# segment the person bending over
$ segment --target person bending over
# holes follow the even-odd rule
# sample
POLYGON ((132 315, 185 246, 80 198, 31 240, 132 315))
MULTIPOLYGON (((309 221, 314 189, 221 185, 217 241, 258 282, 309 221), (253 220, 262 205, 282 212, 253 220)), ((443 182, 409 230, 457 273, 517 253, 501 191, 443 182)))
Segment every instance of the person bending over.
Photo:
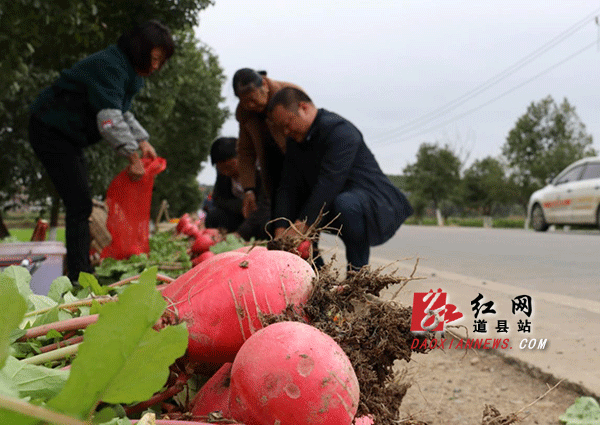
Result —
POLYGON ((129 159, 128 171, 132 180, 139 180, 144 174, 143 164, 137 151, 141 150, 141 157, 156 158, 156 152, 148 141, 149 135, 129 110, 134 96, 143 86, 144 78, 159 70, 174 52, 175 46, 168 28, 157 21, 148 21, 124 33, 116 43, 77 62, 69 69, 63 70, 55 82, 40 93, 30 107, 29 140, 34 151, 46 170, 64 204, 66 211, 66 241, 68 278, 77 283, 80 272, 93 272, 89 257, 90 241, 89 218, 92 211, 92 201, 83 149, 103 139, 107 140, 119 154, 129 159))
POLYGON ((275 216, 280 219, 275 222, 275 237, 280 237, 292 231, 285 219, 291 220, 299 231, 304 232, 315 222, 322 207, 328 213, 325 222, 340 214, 331 227, 341 229, 340 236, 345 245, 348 270, 357 270, 369 263, 370 246, 381 245, 392 237, 413 210, 404 194, 394 186, 380 168, 375 158, 365 143, 362 134, 351 122, 332 112, 322 109, 317 109, 308 95, 297 88, 283 88, 271 98, 266 108, 269 119, 284 129, 284 134, 288 137, 281 181, 276 195, 275 216))
MULTIPOLYGON (((230 233, 234 233, 246 240, 253 238, 266 239, 265 225, 269 219, 270 213, 266 204, 258 204, 263 208, 257 208, 246 217, 242 214, 244 191, 239 180, 240 176, 238 157, 236 150, 236 138, 220 137, 213 142, 210 153, 212 164, 216 166, 217 176, 212 195, 212 204, 208 209, 205 221, 206 227, 223 228, 230 233)), ((260 184, 256 190, 260 195, 260 184)))
POLYGON ((281 128, 269 122, 266 118, 265 109, 272 96, 284 87, 298 87, 293 84, 268 78, 265 71, 257 71, 247 68, 237 70, 233 77, 233 86, 234 94, 240 99, 236 111, 236 118, 239 123, 239 134, 237 147, 240 170, 240 180, 244 189, 243 212, 246 217, 258 208, 265 208, 264 203, 273 212, 274 197, 281 175, 281 168, 285 147, 285 138, 281 128), (256 187, 262 185, 262 196, 257 196, 256 187))

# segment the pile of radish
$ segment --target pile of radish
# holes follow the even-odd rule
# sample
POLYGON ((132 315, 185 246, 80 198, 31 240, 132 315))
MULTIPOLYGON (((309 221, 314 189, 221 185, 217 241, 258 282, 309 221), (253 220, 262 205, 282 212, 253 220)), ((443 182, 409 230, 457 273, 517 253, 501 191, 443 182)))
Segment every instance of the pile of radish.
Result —
MULTIPOLYGON (((161 292, 168 304, 159 327, 185 322, 189 332, 188 350, 179 363, 185 365, 180 369, 212 376, 204 385, 188 407, 193 417, 203 421, 212 412, 219 411, 225 417, 246 425, 303 424, 352 424, 359 404, 359 386, 353 367, 345 353, 333 339, 313 326, 297 322, 281 322, 264 327, 263 316, 280 314, 291 308, 300 314, 313 288, 315 273, 309 264, 298 255, 257 246, 242 248, 212 256, 164 287, 161 292)), ((178 231, 183 234, 194 233, 190 227, 196 225, 184 221, 178 231)))
POLYGON ((176 233, 184 235, 190 238, 192 242, 190 249, 190 254, 192 259, 192 263, 194 266, 214 256, 214 253, 210 251, 210 247, 220 241, 222 237, 218 229, 208 228, 204 228, 203 224, 201 220, 193 221, 190 215, 186 212, 179 220, 176 227, 176 233))
POLYGON ((184 214, 177 223, 176 234, 189 239, 189 249, 194 267, 168 284, 159 286, 159 290, 168 304, 156 329, 184 322, 188 329, 189 336, 186 354, 170 367, 172 372, 165 389, 144 402, 125 408, 127 416, 135 414, 160 403, 171 419, 195 420, 200 423, 211 422, 214 414, 242 425, 304 425, 315 424, 330 425, 373 424, 369 417, 355 418, 359 405, 360 394, 357 376, 350 360, 338 343, 331 337, 310 324, 303 312, 316 280, 315 272, 306 259, 311 257, 313 245, 310 238, 295 238, 293 251, 273 250, 260 246, 248 246, 215 255, 210 248, 224 238, 218 229, 205 228, 202 220, 194 221, 189 214, 184 214), (187 382, 195 373, 210 377, 196 395, 181 408, 169 404, 169 399, 185 388, 187 382), (266 325, 265 318, 291 310, 306 322, 287 321, 266 325))

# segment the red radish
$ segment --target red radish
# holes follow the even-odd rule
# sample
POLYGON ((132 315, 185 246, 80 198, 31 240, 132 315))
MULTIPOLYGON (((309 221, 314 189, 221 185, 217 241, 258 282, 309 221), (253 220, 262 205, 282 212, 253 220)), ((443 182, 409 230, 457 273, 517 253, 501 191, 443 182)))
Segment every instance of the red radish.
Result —
POLYGON ((350 361, 338 344, 329 336, 312 326, 297 322, 280 322, 268 326, 257 332, 242 345, 233 363, 231 377, 230 411, 234 419, 249 425, 283 424, 306 425, 318 424, 323 425, 351 425, 357 411, 360 393, 357 377, 350 361))
POLYGON ((311 257, 312 246, 312 242, 309 240, 304 240, 299 244, 297 248, 296 248, 301 258, 302 258, 306 260, 311 257))
POLYGON ((225 363, 202 387, 191 402, 191 412, 193 417, 206 416, 211 412, 220 410, 225 418, 231 418, 229 410, 230 382, 231 371, 232 363, 225 363))
POLYGON ((305 303, 312 288, 312 281, 315 275, 309 264, 296 255, 283 251, 253 250, 248 254, 237 252, 225 252, 201 263, 172 282, 162 292, 168 303, 167 311, 168 321, 180 319, 187 322, 189 337, 187 361, 203 365, 219 365, 233 361, 237 352, 246 339, 263 326, 260 320, 261 314, 279 314, 288 306, 298 306, 305 303))
POLYGON ((194 267, 195 266, 206 260, 215 256, 215 255, 212 251, 208 250, 199 255, 191 260, 191 261, 194 267))
POLYGON ((186 213, 182 215, 182 216, 179 220, 176 226, 176 233, 181 233, 184 226, 191 223, 191 219, 188 213, 186 213))
POLYGON ((199 229, 193 223, 189 222, 184 224, 182 227, 181 232, 182 233, 188 236, 193 236, 196 234, 200 233, 199 229))
POLYGON ((202 285, 201 281, 204 274, 211 273, 217 268, 221 266, 216 266, 211 263, 215 260, 221 262, 223 257, 227 257, 232 252, 226 252, 217 255, 195 266, 187 272, 180 276, 168 285, 164 286, 161 292, 165 297, 165 291, 167 287, 171 288, 167 293, 167 302, 171 303, 175 299, 182 296, 181 294, 191 290, 194 285, 198 290, 202 285), (176 287, 171 284, 176 282, 177 283, 176 287))
POLYGON ((190 238, 194 239, 195 240, 202 236, 202 231, 196 227, 195 226, 193 230, 191 230, 190 238))
POLYGON ((370 415, 369 416, 365 416, 357 417, 355 420, 354 425, 374 425, 375 422, 374 421, 370 415))
POLYGON ((219 230, 214 228, 205 228, 202 233, 208 235, 216 240, 218 240, 222 239, 221 234, 219 230))
POLYGON ((201 234, 197 236, 191 248, 191 251, 196 254, 201 254, 209 250, 210 247, 216 243, 209 235, 205 234, 201 234))

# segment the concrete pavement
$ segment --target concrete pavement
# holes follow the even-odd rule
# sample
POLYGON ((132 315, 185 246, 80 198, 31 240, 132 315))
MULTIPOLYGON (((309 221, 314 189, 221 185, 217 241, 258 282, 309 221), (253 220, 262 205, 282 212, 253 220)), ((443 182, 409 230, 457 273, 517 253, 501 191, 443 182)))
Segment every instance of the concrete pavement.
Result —
MULTIPOLYGON (((457 336, 445 332, 445 349, 456 349, 460 347, 458 337, 465 339, 486 340, 501 339, 503 343, 499 348, 490 350, 534 376, 552 384, 563 380, 560 386, 575 390, 583 395, 590 395, 600 399, 600 302, 520 288, 505 283, 483 280, 459 274, 432 269, 417 264, 414 276, 422 279, 410 281, 396 296, 395 300, 405 305, 413 305, 413 294, 441 290, 447 294, 446 304, 453 304, 463 317, 449 325, 460 325, 460 328, 446 328, 457 336), (522 295, 530 295, 532 311, 529 317, 522 311, 513 312, 513 301, 522 295), (508 327, 507 332, 498 332, 499 320, 508 327), (486 305, 496 312, 486 313, 486 305), (477 303, 472 304, 480 293, 482 297, 477 303), (484 333, 481 323, 475 321, 486 321, 484 333), (477 306, 481 307, 476 320, 475 315, 477 306), (451 348, 450 339, 455 339, 451 348)), ((390 265, 390 259, 371 257, 371 267, 387 266, 386 271, 396 270, 399 276, 411 276, 417 259, 402 259, 390 265)), ((342 247, 324 247, 324 256, 327 260, 334 253, 343 268, 344 251, 342 247)), ((396 293, 398 288, 389 288, 381 297, 391 299, 396 293)))

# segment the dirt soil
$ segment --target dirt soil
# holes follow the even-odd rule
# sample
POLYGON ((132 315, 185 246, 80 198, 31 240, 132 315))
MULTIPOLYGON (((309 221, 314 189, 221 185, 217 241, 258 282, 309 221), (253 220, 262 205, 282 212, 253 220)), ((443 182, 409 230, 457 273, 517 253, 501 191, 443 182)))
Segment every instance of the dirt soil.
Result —
POLYGON ((541 400, 531 405, 537 398, 547 392, 549 386, 541 380, 533 378, 515 366, 507 363, 502 357, 483 350, 472 351, 450 350, 435 350, 425 354, 413 354, 410 364, 402 363, 397 369, 403 371, 407 368, 410 379, 413 383, 404 398, 400 410, 401 419, 413 418, 434 425, 482 424, 482 417, 486 404, 494 406, 503 416, 519 412, 520 424, 561 424, 558 418, 580 395, 559 386, 549 393, 541 400))

